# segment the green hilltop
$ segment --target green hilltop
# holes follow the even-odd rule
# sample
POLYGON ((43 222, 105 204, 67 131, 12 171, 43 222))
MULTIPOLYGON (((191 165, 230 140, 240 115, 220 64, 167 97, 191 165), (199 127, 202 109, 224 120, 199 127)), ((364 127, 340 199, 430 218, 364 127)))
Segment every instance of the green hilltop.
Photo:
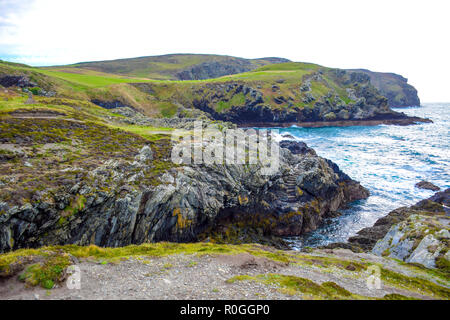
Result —
MULTIPOLYGON (((247 59, 216 55, 173 54, 160 56, 93 62, 87 62, 64 66, 44 67, 32 67, 21 64, 0 61, 0 86, 3 78, 8 76, 25 77, 30 80, 33 86, 33 93, 42 96, 51 96, 92 102, 103 107, 129 107, 148 117, 155 118, 196 118, 201 113, 210 119, 236 122, 248 122, 254 118, 258 123, 271 122, 290 123, 314 121, 337 121, 377 119, 392 115, 383 96, 374 85, 381 86, 383 81, 365 71, 333 69, 310 63, 293 62, 280 58, 247 59), (369 111, 359 112, 360 107, 365 104, 369 105, 369 111), (358 102, 361 106, 354 107, 358 102)), ((396 99, 402 94, 397 92, 396 99)), ((398 88, 391 84, 389 88, 398 88)))
MULTIPOLYGON (((62 68, 61 70, 69 70, 78 69, 82 72, 89 71, 94 71, 134 77, 162 80, 192 80, 210 78, 222 76, 227 74, 238 73, 252 70, 264 65, 281 62, 287 62, 290 60, 279 58, 271 58, 247 59, 221 55, 193 54, 170 54, 166 55, 113 60, 107 61, 86 62, 70 65, 62 68), (205 68, 210 68, 206 74, 200 74, 196 73, 195 66, 199 66, 205 68), (188 72, 193 70, 193 74, 188 72)), ((60 68, 56 67, 50 69, 57 70, 60 68)))
MULTIPOLYGON (((25 76, 46 92, 53 92, 58 96, 71 99, 84 100, 119 101, 124 105, 134 108, 151 117, 173 116, 178 113, 177 105, 182 104, 188 111, 193 108, 194 100, 204 97, 202 91, 212 91, 217 85, 233 83, 240 83, 258 88, 263 97, 263 102, 275 109, 304 108, 311 107, 314 100, 305 103, 299 88, 305 77, 317 74, 320 70, 325 71, 319 79, 311 81, 311 95, 319 97, 326 95, 331 92, 336 92, 338 97, 344 101, 351 102, 344 86, 337 82, 332 75, 327 73, 333 69, 324 68, 318 65, 306 63, 285 63, 266 65, 251 71, 204 80, 162 80, 144 79, 130 76, 91 70, 74 66, 64 67, 39 68, 0 62, 0 76, 5 75, 25 76), (286 96, 286 102, 280 103, 275 100, 279 96, 286 96), (164 112, 168 107, 172 112, 164 112), (276 87, 278 91, 272 89, 276 87)), ((217 110, 226 109, 234 103, 239 107, 239 101, 243 103, 245 99, 236 99, 232 92, 224 96, 222 100, 213 101, 213 108, 217 110)))

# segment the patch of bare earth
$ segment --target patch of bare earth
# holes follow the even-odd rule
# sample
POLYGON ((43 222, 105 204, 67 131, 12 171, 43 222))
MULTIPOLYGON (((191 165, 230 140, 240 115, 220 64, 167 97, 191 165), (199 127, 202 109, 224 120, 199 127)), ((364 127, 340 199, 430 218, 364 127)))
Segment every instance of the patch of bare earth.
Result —
POLYGON ((51 290, 47 290, 40 288, 25 288, 23 283, 16 278, 4 280, 0 284, 0 299, 157 299, 302 299, 302 295, 292 295, 281 292, 277 286, 265 284, 255 281, 236 281, 232 283, 226 281, 239 275, 248 275, 253 276, 270 273, 289 275, 306 278, 319 284, 331 280, 354 294, 373 297, 382 297, 387 294, 394 293, 420 298, 425 298, 415 293, 390 287, 383 284, 381 289, 370 290, 366 284, 367 275, 357 274, 350 270, 335 269, 331 272, 323 270, 319 267, 302 265, 291 265, 248 254, 204 256, 188 255, 181 254, 160 258, 137 257, 115 263, 104 263, 96 261, 82 261, 78 263, 81 273, 81 289, 68 289, 65 283, 51 290))

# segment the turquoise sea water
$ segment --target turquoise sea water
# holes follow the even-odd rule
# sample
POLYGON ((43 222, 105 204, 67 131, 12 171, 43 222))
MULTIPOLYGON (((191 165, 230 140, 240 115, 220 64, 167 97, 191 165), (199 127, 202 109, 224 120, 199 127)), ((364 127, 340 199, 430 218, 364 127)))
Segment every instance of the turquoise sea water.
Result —
POLYGON ((326 220, 319 229, 301 237, 291 238, 293 248, 310 247, 346 240, 364 227, 371 226, 378 219, 396 208, 414 203, 435 194, 431 191, 418 189, 413 186, 422 179, 430 181, 443 189, 450 187, 450 103, 432 103, 419 107, 394 109, 409 115, 429 118, 435 122, 408 126, 392 126, 382 125, 378 126, 352 127, 303 128, 293 127, 280 129, 280 133, 288 133, 305 142, 320 155, 337 163, 344 172, 370 190, 371 196, 366 200, 353 203, 349 209, 343 210, 340 217, 326 220))

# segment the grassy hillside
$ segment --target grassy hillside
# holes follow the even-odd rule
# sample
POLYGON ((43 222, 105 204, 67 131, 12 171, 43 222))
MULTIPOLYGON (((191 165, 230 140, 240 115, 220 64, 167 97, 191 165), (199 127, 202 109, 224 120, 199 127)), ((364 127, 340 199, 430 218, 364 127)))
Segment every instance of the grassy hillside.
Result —
MULTIPOLYGON (((237 72, 248 71, 278 61, 276 58, 248 59, 227 56, 198 54, 171 54, 166 55, 113 60, 109 61, 85 62, 63 67, 52 67, 50 70, 86 73, 88 74, 92 71, 142 78, 164 80, 177 80, 181 78, 176 75, 180 72, 196 65, 215 62, 224 65, 234 67, 237 72)), ((279 61, 287 61, 285 58, 279 61)))
MULTIPOLYGON (((239 123, 250 123, 253 119, 258 123, 289 123, 327 121, 340 121, 389 118, 391 113, 385 100, 369 82, 369 77, 364 74, 323 67, 315 64, 291 62, 280 63, 279 58, 268 58, 261 60, 244 60, 253 66, 262 65, 253 70, 202 80, 163 80, 142 78, 140 74, 118 74, 149 71, 135 62, 144 61, 153 68, 155 62, 147 63, 149 58, 137 58, 133 59, 119 60, 132 67, 125 69, 111 62, 85 63, 72 66, 40 68, 0 62, 0 86, 4 77, 13 75, 24 76, 32 82, 32 90, 34 94, 46 96, 50 95, 65 98, 92 102, 107 108, 128 106, 148 117, 155 118, 197 118, 202 115, 217 120, 239 123), (108 67, 101 70, 87 69, 95 65, 105 63, 108 67)), ((171 72, 211 57, 203 55, 164 55, 165 63, 173 62, 169 68, 166 64, 158 64, 167 75, 171 72)), ((212 62, 207 62, 182 71, 182 77, 203 77, 215 72, 223 72, 232 70, 212 62)), ((241 63, 242 59, 223 56, 212 56, 216 59, 223 61, 228 65, 230 59, 241 63)))
MULTIPOLYGON (((153 80, 130 77, 90 70, 65 67, 57 68, 37 68, 0 62, 0 75, 26 75, 40 87, 48 91, 54 91, 59 96, 72 99, 87 100, 99 99, 105 101, 117 101, 143 111, 148 116, 172 116, 176 112, 167 112, 167 109, 176 109, 175 105, 179 102, 188 108, 192 108, 193 99, 199 98, 199 91, 211 84, 222 84, 234 82, 244 83, 258 88, 263 94, 265 103, 275 108, 294 106, 300 107, 311 106, 311 103, 302 103, 299 88, 306 76, 315 74, 320 70, 331 70, 317 65, 304 63, 286 63, 267 65, 252 71, 205 80, 170 81, 166 80, 153 80), (272 99, 283 94, 296 103, 286 103, 278 104, 272 99), (279 87, 279 91, 274 91, 273 86, 279 87), (141 85, 132 85, 137 83, 141 85)), ((324 72, 319 81, 311 81, 312 93, 317 98, 335 90, 343 101, 350 101, 345 89, 328 75, 324 72)), ((226 96, 222 102, 218 101, 214 108, 223 109, 240 99, 229 101, 226 96)))

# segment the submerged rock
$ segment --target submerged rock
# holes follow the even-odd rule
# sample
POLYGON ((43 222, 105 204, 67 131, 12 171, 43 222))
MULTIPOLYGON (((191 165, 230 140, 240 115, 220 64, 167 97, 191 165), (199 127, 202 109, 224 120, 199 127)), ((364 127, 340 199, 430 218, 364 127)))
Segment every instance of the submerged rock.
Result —
POLYGON ((415 184, 415 187, 422 189, 425 189, 435 191, 439 191, 440 189, 440 188, 432 183, 431 183, 427 181, 423 180, 415 184))

